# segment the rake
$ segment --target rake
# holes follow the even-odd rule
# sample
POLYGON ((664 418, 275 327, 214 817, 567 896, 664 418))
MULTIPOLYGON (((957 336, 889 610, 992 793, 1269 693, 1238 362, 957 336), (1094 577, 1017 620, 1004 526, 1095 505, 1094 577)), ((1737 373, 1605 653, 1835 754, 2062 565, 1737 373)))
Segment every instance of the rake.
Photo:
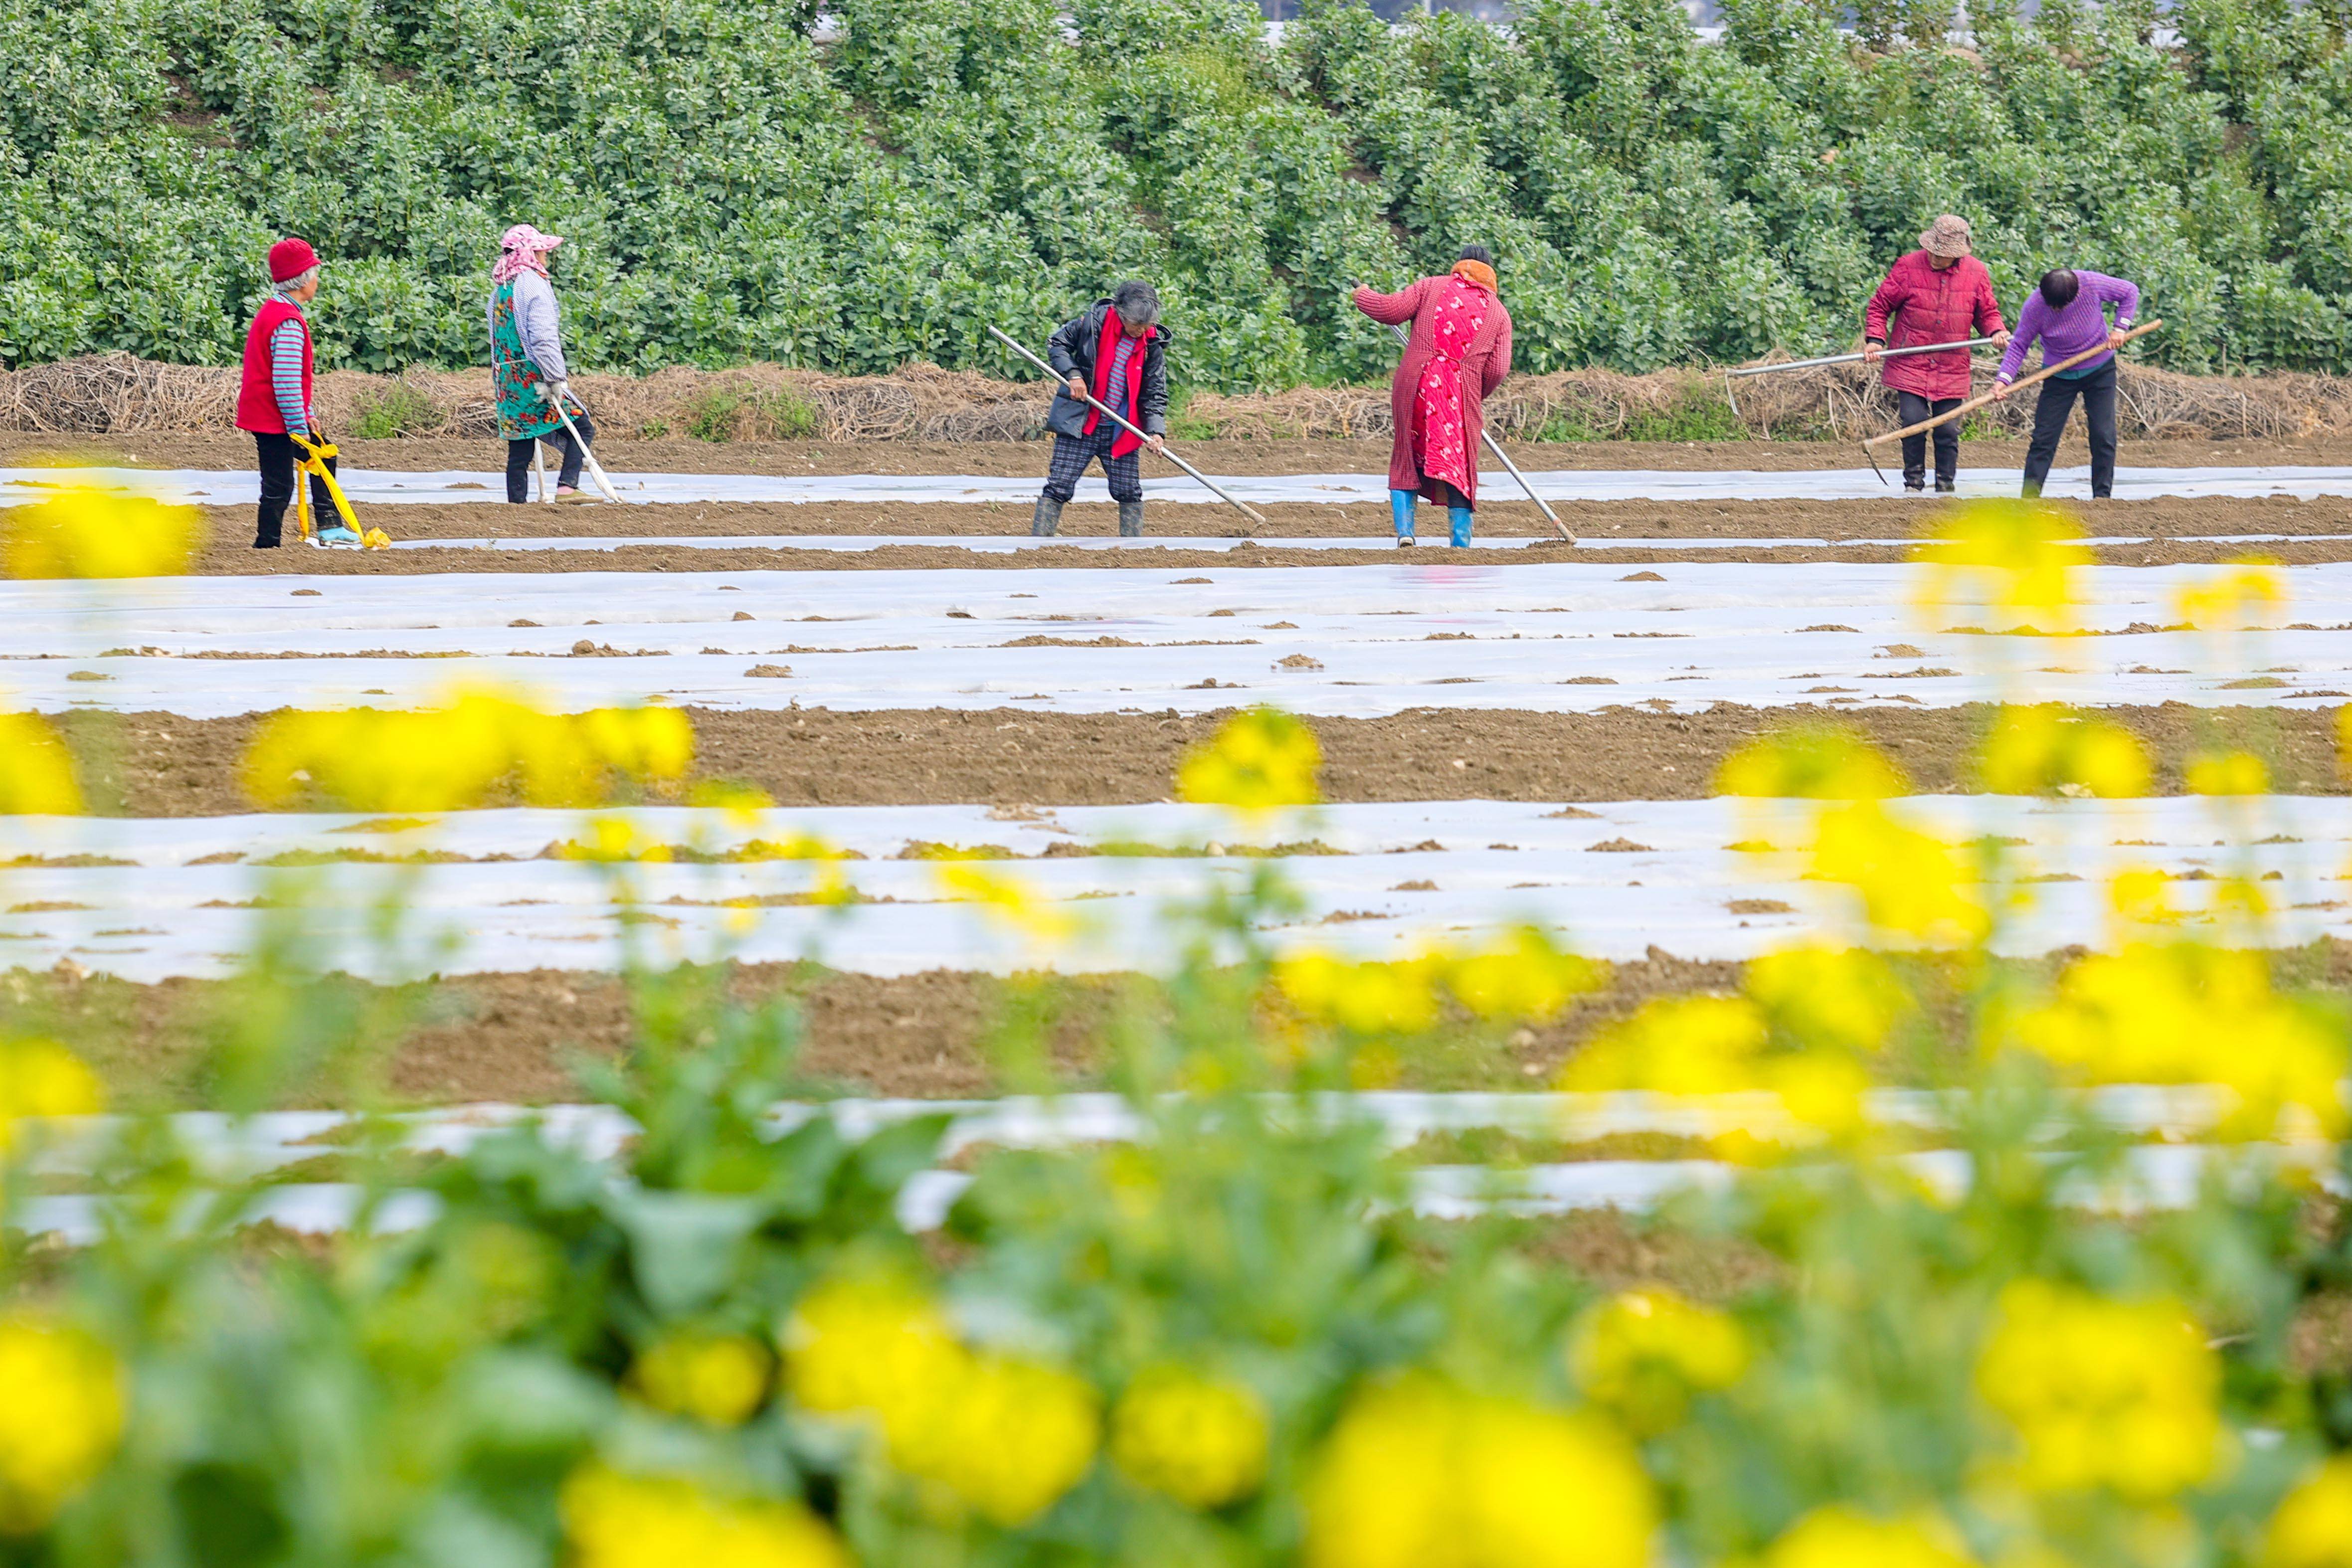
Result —
MULTIPOLYGON (((1872 357, 1864 352, 1851 352, 1818 358, 1731 369, 1725 371, 1727 402, 1735 416, 1744 421, 1745 416, 1738 407, 1729 384, 1734 379, 1857 362, 1872 357)), ((1876 357, 1881 360, 1956 349, 1970 349, 1992 345, 1997 340, 1989 337, 1933 344, 1915 345, 1883 350, 1876 357)))
MULTIPOLYGON (((1951 420, 1956 420, 1996 400, 1994 393, 1989 392, 1966 402, 1945 413, 1892 432, 1864 439, 1861 444, 1864 455, 1884 485, 1888 482, 1874 455, 1874 446, 1927 432, 1951 420)), ((2041 370, 2012 383, 2007 391, 2014 392, 2088 361, 2164 326, 2160 319, 2138 325, 2124 334, 2120 341, 2112 344, 2104 340, 2099 344, 2054 365, 2046 365, 2041 370)))

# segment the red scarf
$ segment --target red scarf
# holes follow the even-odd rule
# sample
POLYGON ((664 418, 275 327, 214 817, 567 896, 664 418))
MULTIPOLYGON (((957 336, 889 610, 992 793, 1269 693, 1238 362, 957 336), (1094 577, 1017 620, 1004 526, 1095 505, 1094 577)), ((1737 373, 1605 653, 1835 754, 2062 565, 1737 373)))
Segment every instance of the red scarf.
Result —
MULTIPOLYGON (((1095 364, 1093 392, 1097 401, 1108 404, 1108 379, 1118 340, 1125 332, 1125 325, 1115 309, 1108 311, 1095 364)), ((1139 401, 1144 362, 1150 340, 1149 331, 1145 337, 1135 341, 1125 365, 1128 420, 1140 427, 1139 401)), ((1138 449, 1142 442, 1133 432, 1122 429, 1113 446, 1111 455, 1119 458, 1138 449)), ((1099 410, 1090 409, 1084 433, 1093 435, 1102 416, 1099 410)))

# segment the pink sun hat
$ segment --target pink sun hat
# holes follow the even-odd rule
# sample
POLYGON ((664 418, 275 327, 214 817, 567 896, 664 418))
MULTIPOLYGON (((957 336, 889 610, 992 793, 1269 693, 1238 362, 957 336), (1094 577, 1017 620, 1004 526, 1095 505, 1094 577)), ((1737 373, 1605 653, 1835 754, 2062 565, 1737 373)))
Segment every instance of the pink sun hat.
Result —
POLYGON ((543 234, 530 224, 518 224, 507 230, 500 239, 501 255, 492 270, 492 283, 503 283, 526 268, 544 272, 541 259, 545 254, 566 243, 562 236, 543 234))

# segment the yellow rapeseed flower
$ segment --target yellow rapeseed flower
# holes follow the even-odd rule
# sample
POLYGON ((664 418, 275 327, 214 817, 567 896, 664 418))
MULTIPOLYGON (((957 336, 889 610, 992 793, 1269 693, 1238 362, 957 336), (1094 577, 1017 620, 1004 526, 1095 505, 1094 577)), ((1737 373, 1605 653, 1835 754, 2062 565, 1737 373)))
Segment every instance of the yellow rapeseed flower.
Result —
POLYGON ((1851 885, 1859 895, 1866 923, 1879 933, 1937 945, 1973 945, 1990 934, 1990 915, 1963 885, 1963 865, 1951 847, 1927 834, 1896 823, 1874 803, 1864 802, 1824 810, 1818 821, 1810 874, 1817 879, 1851 885))
POLYGON ((847 1279, 819 1285, 803 1297, 786 1331, 786 1383, 796 1403, 814 1412, 867 1416, 875 1422, 892 1466, 906 1475, 938 1485, 982 1516, 1007 1527, 1026 1523, 1077 1483, 1090 1467, 1099 1441, 1099 1407, 1090 1386, 1060 1369, 1020 1358, 974 1354, 962 1345, 936 1305, 909 1287, 889 1280, 847 1279))
POLYGON ((2130 731, 2111 721, 2072 713, 2058 704, 2004 707, 1986 744, 1981 765, 1984 784, 1993 792, 2006 794, 2077 793, 2109 799, 2145 795, 2153 768, 2147 749, 2130 731))
POLYGON ((1138 1375, 1112 1410, 1109 1454, 1118 1470, 1135 1483, 1201 1510, 1220 1507, 1255 1492, 1265 1473, 1270 1426, 1263 1402, 1247 1385, 1175 1366, 1159 1366, 1138 1375))
POLYGON ((2262 1556, 2265 1568, 2352 1568, 2352 1458, 2338 1455, 2321 1463, 2285 1496, 2270 1520, 2262 1556))
POLYGON ((1364 1036, 1421 1033, 1435 1026, 1439 1017, 1439 986, 1444 961, 1434 954, 1394 961, 1350 961, 1315 948, 1282 956, 1274 966, 1274 981, 1288 1004, 1307 1020, 1364 1036))
POLYGON ((2269 776, 2265 763, 2253 754, 2241 750, 2225 753, 2204 753, 2191 759, 2185 769, 2185 781, 2191 793, 2210 796, 2253 796, 2269 792, 2269 776))
POLYGON ((648 786, 679 779, 692 761, 691 732, 684 715, 663 708, 595 710, 579 715, 550 714, 499 691, 469 691, 439 708, 408 711, 362 709, 276 714, 263 727, 244 760, 247 792, 263 805, 282 805, 308 789, 356 810, 436 813, 478 806, 509 789, 537 806, 589 806, 604 802, 614 776, 648 786))
POLYGON ((1768 1039, 1763 1015, 1745 998, 1699 996, 1653 999, 1633 1016, 1601 1032, 1567 1064, 1561 1086, 1580 1092, 1643 1090, 1675 1095, 1715 1095, 1758 1088, 1757 1062, 1768 1039))
POLYGON ((2200 630, 2231 632, 2251 629, 2265 612, 2283 608, 2289 599, 2286 582, 2274 559, 2250 555, 2228 562, 2214 575, 2179 589, 2174 601, 2176 619, 2200 630))
POLYGON ((23 1118, 94 1115, 104 1110, 106 1096, 100 1079, 79 1057, 53 1040, 37 1038, 0 1039, 0 1155, 8 1152, 16 1138, 15 1123, 23 1118))
POLYGON ((37 714, 0 711, 0 814, 79 814, 83 810, 83 799, 76 779, 72 757, 57 731, 37 714))
POLYGON ((1175 782, 1176 799, 1189 802, 1223 806, 1247 813, 1314 804, 1322 800, 1318 777, 1321 759, 1319 745, 1312 729, 1293 716, 1262 706, 1235 716, 1209 741, 1191 749, 1178 767, 1175 782))
POLYGON ((1764 1568, 1973 1568, 1974 1562, 1950 1522, 1931 1511, 1918 1511, 1890 1519, 1881 1519, 1843 1505, 1833 1504, 1813 1510, 1783 1533, 1765 1553, 1764 1568))
POLYGON ((1474 1014, 1490 1021, 1535 1023, 1556 1017, 1574 998, 1599 987, 1605 973, 1599 966, 1558 947, 1543 931, 1532 926, 1519 926, 1501 935, 1492 945, 1452 956, 1446 974, 1447 988, 1474 1014))
POLYGON ((184 574, 191 553, 204 541, 205 517, 198 508, 168 505, 150 497, 79 486, 64 490, 40 505, 0 509, 0 526, 6 535, 8 571, 16 578, 119 579, 184 574))
POLYGON ((2022 1444, 2019 1478, 2036 1490, 2065 1492, 2102 1487, 2139 1501, 2159 1501, 2212 1475, 2225 1452, 2218 1403, 2221 1365, 2185 1309, 2170 1301, 2118 1301, 2045 1281, 2027 1279, 2006 1287, 1975 1375, 1982 1399, 2011 1424, 2022 1444))
POLYGON ((89 1484, 112 1455, 124 1426, 126 1399, 121 1368, 108 1347, 77 1328, 18 1311, 0 1317, 0 1534, 26 1534, 43 1528, 65 1501, 89 1484))
POLYGON ((2009 1018, 1997 1040, 2041 1055, 2074 1082, 2218 1083, 2231 1090, 2236 1105, 2223 1130, 2252 1137, 2337 1136, 2347 1124, 2338 1084, 2349 1068, 2345 1043, 2325 1021, 2272 989, 2265 953, 2189 943, 2137 943, 2114 953, 2092 953, 2068 966, 2051 1001, 2009 1018))
POLYGON ((1905 793, 1909 785, 1899 768, 1872 744, 1844 730, 1799 727, 1752 741, 1729 755, 1717 773, 1716 787, 1720 793, 1744 797, 1837 800, 1878 800, 1905 793))
POLYGON ((575 1470, 562 1488, 559 1508, 576 1568, 851 1568, 851 1558, 833 1531, 798 1501, 719 1497, 686 1478, 626 1475, 599 1463, 575 1470))
POLYGON ((1750 1357, 1747 1336, 1736 1320, 1719 1310, 1694 1304, 1671 1290, 1657 1287, 1621 1293, 1589 1310, 1573 1332, 1570 1344, 1570 1366, 1586 1396, 1609 1411, 1638 1436, 1651 1436, 1671 1429, 1684 1419, 1692 1393, 1727 1388, 1743 1375, 1750 1357))
POLYGON ((630 1384, 646 1403, 666 1412, 686 1416, 713 1427, 733 1427, 749 1418, 765 1400, 772 1366, 772 1355, 758 1341, 740 1334, 710 1334, 688 1332, 672 1334, 652 1344, 636 1359, 629 1374, 630 1384))
POLYGON ((988 915, 1039 946, 1047 947, 1069 939, 1077 930, 1077 922, 1067 910, 1044 898, 1019 878, 991 870, 981 862, 948 861, 934 862, 931 873, 943 899, 978 904, 988 915))
POLYGON ((1745 982, 1746 994, 1786 1036, 1803 1045, 1866 1052, 1882 1047, 1897 1020, 1911 1009, 1914 1000, 1883 956, 1868 949, 1807 944, 1763 955, 1749 963, 1745 982))
POLYGON ((2077 570, 2093 559, 2081 526, 2059 507, 2037 501, 1988 500, 1969 504, 1950 516, 1912 555, 1929 569, 1921 577, 1917 603, 1927 612, 1969 605, 2032 617, 2040 631, 2055 631, 2068 622, 2078 599, 2077 570))
POLYGON ((1473 1396, 1426 1375, 1412 1375, 1374 1387, 1351 1402, 1330 1435, 1306 1484, 1307 1568, 1645 1568, 1659 1515, 1654 1490, 1626 1438, 1592 1416, 1562 1414, 1519 1401, 1473 1396))

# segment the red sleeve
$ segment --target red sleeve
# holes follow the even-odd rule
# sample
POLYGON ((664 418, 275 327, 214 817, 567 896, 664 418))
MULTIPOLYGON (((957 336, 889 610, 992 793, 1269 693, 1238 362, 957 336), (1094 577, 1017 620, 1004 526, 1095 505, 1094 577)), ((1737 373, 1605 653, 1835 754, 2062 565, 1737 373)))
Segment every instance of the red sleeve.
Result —
POLYGON ((1891 270, 1873 295, 1865 309, 1865 340, 1883 343, 1888 341, 1889 317, 1903 304, 1905 288, 1897 280, 1895 270, 1891 270))
POLYGON ((1498 334, 1492 350, 1488 356, 1482 375, 1481 400, 1492 394, 1510 372, 1513 349, 1512 326, 1508 312, 1505 311, 1498 334))
POLYGON ((1975 318, 1979 335, 1991 335, 2005 330, 2006 326, 1990 281, 1989 271, 1981 271, 1979 278, 1975 318))
POLYGON ((1359 287, 1352 298, 1356 308, 1375 320, 1391 325, 1402 325, 1412 321, 1421 308, 1430 280, 1423 277, 1394 294, 1384 294, 1366 287, 1359 287))

